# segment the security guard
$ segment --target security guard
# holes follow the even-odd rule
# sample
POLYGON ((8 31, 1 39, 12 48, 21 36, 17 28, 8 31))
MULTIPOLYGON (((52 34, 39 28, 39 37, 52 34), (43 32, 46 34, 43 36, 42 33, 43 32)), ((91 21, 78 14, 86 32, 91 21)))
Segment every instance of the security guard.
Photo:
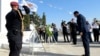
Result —
MULTIPOLYGON (((9 42, 10 53, 9 53, 9 56, 19 56, 20 55, 20 52, 22 47, 22 36, 23 36, 22 30, 23 30, 23 16, 21 12, 21 10, 19 10, 19 6, 17 2, 14 2, 14 1, 10 3, 12 10, 6 15, 6 27, 8 31, 8 33, 7 33, 8 42, 9 42)), ((28 7, 26 9, 28 14, 29 13, 29 10, 27 10, 28 9, 28 7)), ((24 6, 25 7, 25 6, 24 6)), ((24 9, 25 9, 25 8, 24 9)))

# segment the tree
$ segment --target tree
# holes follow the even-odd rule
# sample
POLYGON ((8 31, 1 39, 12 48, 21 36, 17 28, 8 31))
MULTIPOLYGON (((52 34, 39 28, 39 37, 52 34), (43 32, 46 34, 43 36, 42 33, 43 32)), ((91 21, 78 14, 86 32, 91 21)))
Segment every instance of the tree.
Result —
POLYGON ((31 21, 33 21, 33 23, 37 26, 35 27, 39 27, 43 25, 44 27, 46 24, 46 17, 44 12, 42 18, 35 12, 33 12, 31 16, 30 14, 31 21))
POLYGON ((27 14, 25 15, 24 16, 24 22, 23 20, 24 24, 24 29, 26 30, 30 30, 30 26, 29 28, 30 24, 30 16, 31 15, 27 14))
POLYGON ((46 25, 46 17, 45 13, 43 13, 42 20, 42 25, 46 25))
POLYGON ((33 23, 37 26, 41 25, 40 24, 40 17, 37 13, 36 15, 36 12, 33 12, 32 16, 31 14, 31 21, 33 21, 33 23))

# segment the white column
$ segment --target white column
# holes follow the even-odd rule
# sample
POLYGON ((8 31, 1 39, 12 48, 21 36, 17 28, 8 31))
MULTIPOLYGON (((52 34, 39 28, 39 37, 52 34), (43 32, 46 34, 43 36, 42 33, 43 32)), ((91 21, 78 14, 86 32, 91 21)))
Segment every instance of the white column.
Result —
POLYGON ((18 0, 0 0, 0 32, 2 33, 6 33, 7 31, 5 27, 6 22, 5 17, 7 13, 11 10, 10 3, 11 1, 15 1, 18 2, 18 0))

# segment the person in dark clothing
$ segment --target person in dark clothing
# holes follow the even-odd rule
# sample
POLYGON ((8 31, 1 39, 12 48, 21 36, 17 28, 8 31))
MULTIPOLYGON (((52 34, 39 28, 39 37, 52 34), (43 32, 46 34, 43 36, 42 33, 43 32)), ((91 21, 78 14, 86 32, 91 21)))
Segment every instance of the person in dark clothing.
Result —
POLYGON ((77 43, 77 36, 76 38, 77 34, 77 25, 74 21, 74 19, 72 19, 69 25, 70 25, 70 29, 71 39, 73 40, 73 44, 76 45, 77 43))
POLYGON ((99 25, 95 17, 93 24, 92 23, 93 29, 94 41, 97 42, 99 42, 99 25))
POLYGON ((88 28, 86 24, 86 18, 81 14, 77 11, 76 12, 75 10, 74 15, 77 19, 77 22, 79 30, 82 40, 85 51, 85 55, 81 55, 84 56, 90 56, 90 52, 89 41, 88 32, 89 32, 88 28))
POLYGON ((100 21, 99 23, 99 36, 100 34, 100 21))
POLYGON ((100 30, 100 22, 99 24, 99 32, 100 30))
POLYGON ((62 28, 63 26, 64 21, 62 19, 61 26, 62 28))
POLYGON ((94 41, 92 41, 91 32, 91 26, 88 21, 86 23, 89 31, 88 34, 89 39, 90 43, 94 41))
POLYGON ((58 42, 58 29, 57 29, 55 24, 54 23, 52 24, 53 30, 53 42, 58 42))
POLYGON ((39 35, 40 37, 39 39, 41 42, 42 38, 43 32, 41 27, 40 29, 39 27, 39 35))
POLYGON ((99 34, 100 32, 100 22, 99 24, 99 34))
POLYGON ((44 42, 45 42, 46 35, 45 30, 45 25, 42 30, 43 31, 42 34, 44 42))
POLYGON ((65 22, 65 21, 61 23, 62 29, 64 40, 64 42, 66 42, 66 38, 67 36, 67 41, 70 42, 68 36, 67 28, 65 22))
MULTIPOLYGON (((23 29, 23 16, 20 9, 19 10, 19 6, 18 3, 13 1, 13 2, 10 3, 12 9, 6 16, 6 27, 8 31, 7 36, 9 44, 10 51, 9 56, 20 56, 20 52, 22 47, 22 41, 23 31, 22 33, 23 29)), ((25 8, 24 7, 24 9, 25 9, 25 8)), ((28 14, 28 11, 27 12, 28 14)))
POLYGON ((39 29, 39 34, 40 38, 39 39, 40 41, 45 40, 45 29, 46 28, 42 27, 40 28, 39 29))

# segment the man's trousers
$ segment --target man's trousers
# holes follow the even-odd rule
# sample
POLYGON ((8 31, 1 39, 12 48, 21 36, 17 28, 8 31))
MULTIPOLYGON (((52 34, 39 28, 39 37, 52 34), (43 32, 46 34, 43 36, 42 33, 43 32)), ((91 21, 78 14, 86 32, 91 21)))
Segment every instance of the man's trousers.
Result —
POLYGON ((9 56, 20 56, 20 52, 22 47, 22 32, 20 31, 8 31, 7 38, 8 36, 9 47, 10 51, 9 56))
POLYGON ((90 56, 90 51, 89 44, 89 40, 88 33, 83 33, 82 38, 83 45, 85 52, 85 56, 90 56))

